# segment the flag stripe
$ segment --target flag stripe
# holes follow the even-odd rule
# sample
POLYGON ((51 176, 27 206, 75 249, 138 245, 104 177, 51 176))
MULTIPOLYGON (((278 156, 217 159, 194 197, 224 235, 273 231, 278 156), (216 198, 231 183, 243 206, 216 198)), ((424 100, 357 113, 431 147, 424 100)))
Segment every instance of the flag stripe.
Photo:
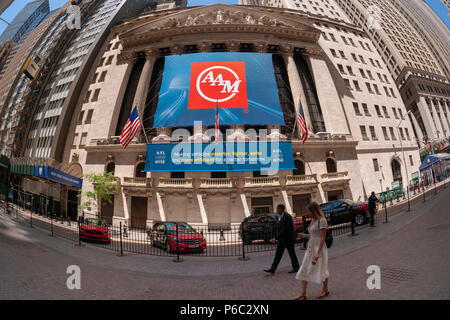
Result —
POLYGON ((304 116, 302 104, 300 101, 299 112, 297 118, 297 123, 301 132, 301 136, 303 143, 303 145, 306 141, 309 135, 309 134, 306 122, 304 116))
POLYGON ((126 123, 121 133, 119 140, 123 147, 124 148, 126 148, 135 136, 141 126, 141 123, 138 115, 137 106, 136 106, 131 113, 129 118, 126 123))

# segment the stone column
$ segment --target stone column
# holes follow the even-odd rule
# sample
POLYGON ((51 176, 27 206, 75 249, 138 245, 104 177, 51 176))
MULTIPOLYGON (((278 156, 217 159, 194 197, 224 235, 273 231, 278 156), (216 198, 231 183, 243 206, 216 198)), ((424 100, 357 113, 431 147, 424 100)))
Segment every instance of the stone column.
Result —
POLYGON ((426 130, 426 134, 429 140, 431 140, 437 138, 437 130, 435 126, 428 106, 426 102, 425 97, 421 96, 418 103, 417 104, 423 122, 426 130))
POLYGON ((336 82, 332 75, 320 49, 310 48, 304 50, 302 54, 308 63, 316 88, 319 102, 322 108, 322 112, 327 132, 334 134, 350 134, 350 130, 347 121, 341 121, 343 114, 345 116, 344 107, 335 84, 336 82))
POLYGON ((444 131, 445 129, 445 136, 443 133, 443 137, 447 137, 449 135, 450 131, 450 129, 447 120, 445 116, 443 107, 445 108, 445 105, 443 106, 443 102, 440 101, 442 100, 437 100, 438 107, 437 107, 440 114, 440 118, 441 122, 440 122, 443 128, 444 131))
POLYGON ((145 52, 146 60, 142 70, 138 84, 133 102, 133 108, 138 105, 139 113, 142 118, 145 108, 145 104, 150 84, 153 68, 154 64, 156 60, 156 51, 151 50, 145 52))
POLYGON ((293 99, 295 110, 295 117, 297 117, 299 110, 300 105, 300 101, 301 101, 305 118, 309 132, 313 132, 313 128, 310 114, 309 109, 304 91, 298 71, 293 55, 292 48, 288 47, 284 47, 283 53, 283 57, 285 62, 290 84, 293 99))
POLYGON ((430 101, 431 109, 433 111, 433 115, 434 121, 436 128, 439 132, 438 138, 442 138, 444 137, 444 130, 443 128, 440 120, 438 114, 439 109, 435 107, 434 101, 430 101))
POLYGON ((412 126, 414 127, 414 130, 417 136, 415 137, 419 140, 419 144, 423 144, 423 134, 418 123, 416 118, 415 117, 413 113, 411 113, 407 116, 413 121, 410 121, 412 126))

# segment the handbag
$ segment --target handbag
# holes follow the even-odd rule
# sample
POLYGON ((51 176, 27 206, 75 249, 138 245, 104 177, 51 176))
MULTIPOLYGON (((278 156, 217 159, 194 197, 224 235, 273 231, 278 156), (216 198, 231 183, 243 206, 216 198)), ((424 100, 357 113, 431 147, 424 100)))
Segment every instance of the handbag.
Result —
MULTIPOLYGON (((334 240, 333 237, 331 230, 330 230, 327 228, 326 232, 325 243, 328 249, 329 248, 332 246, 334 240)), ((318 222, 319 232, 320 230, 320 220, 319 218, 318 222)))

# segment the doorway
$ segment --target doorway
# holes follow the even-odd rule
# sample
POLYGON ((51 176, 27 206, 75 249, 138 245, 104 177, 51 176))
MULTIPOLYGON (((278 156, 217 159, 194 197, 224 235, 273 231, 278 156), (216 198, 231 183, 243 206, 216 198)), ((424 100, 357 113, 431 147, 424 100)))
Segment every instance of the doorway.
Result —
POLYGON ((101 219, 106 223, 109 225, 112 225, 114 212, 114 197, 112 194, 111 199, 111 203, 107 201, 104 199, 101 200, 101 219))
POLYGON ((80 192, 73 190, 68 190, 67 203, 67 216, 70 220, 74 221, 77 220, 78 216, 78 193, 80 192))
POLYGON ((393 181, 399 181, 401 185, 402 182, 401 167, 400 162, 395 159, 393 159, 391 163, 393 177, 393 181))
POLYGON ((271 197, 254 197, 256 198, 251 198, 251 202, 252 214, 266 214, 273 213, 273 198, 271 197))
POLYGON ((145 197, 132 197, 131 200, 131 227, 134 228, 146 228, 147 212, 147 198, 145 197))
POLYGON ((303 216, 307 215, 306 207, 311 203, 311 195, 309 194, 303 194, 299 195, 292 195, 293 209, 296 216, 303 216))

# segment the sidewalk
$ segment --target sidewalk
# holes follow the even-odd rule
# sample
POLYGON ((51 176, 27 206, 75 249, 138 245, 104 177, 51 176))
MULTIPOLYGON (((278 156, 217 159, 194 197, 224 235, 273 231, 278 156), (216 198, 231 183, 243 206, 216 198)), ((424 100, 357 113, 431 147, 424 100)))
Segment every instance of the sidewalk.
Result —
MULTIPOLYGON (((237 257, 214 258, 183 256, 183 262, 175 263, 173 258, 131 254, 121 257, 115 252, 88 245, 80 247, 60 238, 52 238, 42 231, 14 221, 4 214, 0 214, 0 256, 6 257, 0 267, 0 281, 6 289, 0 290, 1 297, 49 298, 118 299, 130 298, 145 299, 288 299, 298 293, 300 285, 293 275, 286 272, 290 269, 288 255, 286 253, 275 276, 266 275, 262 270, 270 266, 274 253, 250 254, 250 261, 240 261, 237 257), (81 267, 83 280, 82 290, 69 291, 65 286, 67 266, 73 264, 81 267)), ((377 227, 358 230, 359 235, 354 237, 343 235, 335 238, 335 242, 329 253, 331 299, 351 298, 356 299, 441 298, 449 298, 450 276, 448 272, 450 258, 448 248, 449 239, 450 215, 443 209, 450 207, 449 197, 450 191, 448 186, 435 196, 428 196, 427 202, 415 204, 412 211, 397 213, 388 224, 377 223, 377 227), (369 291, 366 286, 367 275, 366 269, 371 263, 382 267, 382 290, 369 291)), ((318 293, 318 286, 310 284, 310 297, 318 293)), ((298 257, 301 262, 304 250, 297 250, 298 257)))

